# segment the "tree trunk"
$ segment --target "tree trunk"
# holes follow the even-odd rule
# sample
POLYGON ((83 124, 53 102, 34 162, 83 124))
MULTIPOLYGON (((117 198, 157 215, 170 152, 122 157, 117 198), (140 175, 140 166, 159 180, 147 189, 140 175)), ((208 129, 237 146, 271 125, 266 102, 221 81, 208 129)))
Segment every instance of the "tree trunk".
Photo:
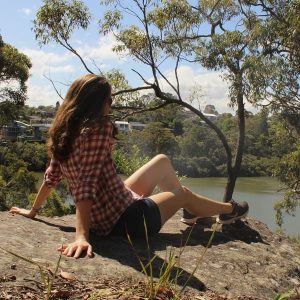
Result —
POLYGON ((228 178, 223 198, 223 201, 226 202, 230 201, 232 198, 235 186, 236 180, 238 176, 240 169, 244 150, 245 132, 245 109, 243 99, 243 90, 242 73, 241 70, 237 76, 236 81, 234 84, 236 90, 237 98, 238 112, 237 110, 238 122, 238 128, 239 128, 237 145, 235 154, 234 159, 233 167, 227 166, 228 174, 228 178))
POLYGON ((230 174, 228 174, 227 181, 223 198, 223 202, 227 202, 231 200, 234 190, 237 177, 237 175, 233 170, 229 171, 232 173, 230 174))

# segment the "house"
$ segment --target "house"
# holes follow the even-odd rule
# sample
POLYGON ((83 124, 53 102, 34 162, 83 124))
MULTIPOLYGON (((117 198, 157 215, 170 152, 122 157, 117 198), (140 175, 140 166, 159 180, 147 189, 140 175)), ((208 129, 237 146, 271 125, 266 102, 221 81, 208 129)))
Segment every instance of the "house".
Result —
POLYGON ((143 130, 146 126, 147 125, 139 122, 130 122, 129 125, 129 127, 131 131, 136 130, 143 130))
POLYGON ((129 122, 125 121, 115 121, 115 124, 119 131, 122 132, 126 132, 126 133, 130 131, 129 124, 129 122))
POLYGON ((147 125, 139 122, 135 122, 119 121, 115 121, 115 124, 120 132, 124 132, 126 133, 130 132, 134 130, 143 130, 146 126, 147 125))
MULTIPOLYGON (((187 109, 185 109, 182 113, 182 117, 185 119, 197 119, 200 117, 198 116, 193 112, 187 109)), ((202 112, 204 116, 208 118, 211 121, 215 121, 218 117, 218 115, 212 113, 208 113, 202 112)), ((204 122, 203 120, 202 122, 204 122)))
POLYGON ((30 129, 30 125, 27 124, 19 121, 13 121, 11 124, 7 125, 1 127, 0 132, 0 141, 15 141, 21 136, 26 135, 29 133, 30 129))
POLYGON ((0 142, 14 142, 18 140, 24 140, 34 142, 34 141, 39 142, 45 141, 45 136, 42 131, 41 131, 39 126, 33 126, 20 121, 15 120, 8 125, 2 126, 0 129, 0 142))

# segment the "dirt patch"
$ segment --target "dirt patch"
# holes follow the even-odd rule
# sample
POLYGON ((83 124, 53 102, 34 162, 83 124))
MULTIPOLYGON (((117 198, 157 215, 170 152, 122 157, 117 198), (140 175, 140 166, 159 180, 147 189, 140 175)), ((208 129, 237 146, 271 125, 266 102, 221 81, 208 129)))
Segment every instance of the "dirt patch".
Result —
MULTIPOLYGON (((105 300, 145 300, 149 299, 145 291, 150 289, 144 281, 135 282, 128 280, 118 280, 114 278, 100 278, 96 280, 87 282, 75 280, 71 282, 62 278, 58 277, 55 280, 50 297, 50 299, 66 299, 73 300, 77 299, 86 300, 94 300, 98 299, 105 300)), ((28 280, 28 284, 20 286, 14 284, 16 279, 14 275, 9 275, 0 277, 0 299, 3 300, 7 299, 22 300, 28 299, 37 300, 44 299, 46 294, 44 285, 36 281, 32 281, 28 280)), ((229 298, 223 295, 219 295, 212 291, 198 292, 188 289, 181 294, 179 299, 186 300, 229 300, 229 298)), ((180 292, 169 288, 161 288, 156 291, 156 295, 151 298, 153 300, 170 300, 175 299, 175 295, 180 292)), ((237 297, 236 300, 254 300, 259 299, 254 297, 237 297)))

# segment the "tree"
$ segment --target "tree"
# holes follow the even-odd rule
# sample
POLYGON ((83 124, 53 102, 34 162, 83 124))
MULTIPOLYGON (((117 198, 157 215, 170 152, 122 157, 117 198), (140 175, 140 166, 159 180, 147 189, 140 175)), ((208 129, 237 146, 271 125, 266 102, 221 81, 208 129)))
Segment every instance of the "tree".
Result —
POLYGON ((196 6, 192 6, 186 1, 167 1, 160 3, 156 1, 133 1, 134 9, 130 6, 125 7, 118 1, 107 1, 106 4, 113 2, 115 9, 106 14, 102 23, 101 32, 113 31, 120 45, 115 48, 116 51, 122 51, 126 49, 134 58, 145 65, 151 70, 154 79, 152 83, 148 82, 137 72, 147 85, 153 88, 157 97, 164 100, 166 104, 176 103, 189 109, 195 113, 213 129, 221 141, 227 156, 227 166, 228 180, 224 196, 224 201, 231 200, 236 180, 241 166, 245 135, 245 114, 244 101, 247 100, 252 103, 256 103, 262 100, 263 94, 259 93, 265 88, 265 81, 255 79, 258 73, 262 79, 266 74, 264 68, 267 64, 263 56, 256 53, 257 45, 250 40, 251 28, 247 28, 246 20, 243 16, 239 6, 233 1, 222 2, 218 1, 206 1, 196 6), (230 85, 230 104, 237 108, 238 130, 238 137, 235 149, 231 148, 223 132, 198 109, 189 104, 187 99, 183 99, 178 72, 178 67, 183 62, 189 61, 193 63, 198 63, 208 69, 226 71, 225 77, 230 85), (174 69, 175 83, 171 82, 162 71, 161 64, 170 58, 175 62, 174 69), (122 17, 121 12, 131 14, 137 18, 138 25, 123 27, 120 31, 122 17), (234 22, 238 15, 238 20, 243 26, 243 30, 233 29, 234 30, 223 29, 227 22, 234 22), (176 99, 170 97, 162 92, 160 80, 165 81, 174 92, 176 99), (210 32, 206 33, 203 25, 210 26, 210 32))
POLYGON ((270 127, 270 141, 272 145, 273 156, 277 157, 274 171, 274 175, 284 184, 282 188, 285 192, 284 198, 278 201, 275 206, 277 224, 282 225, 283 221, 283 211, 291 215, 295 214, 296 209, 300 204, 300 168, 299 170, 300 162, 300 128, 299 115, 295 114, 291 114, 285 111, 272 117, 270 127))
POLYGON ((0 147, 0 206, 1 210, 5 210, 14 205, 19 205, 22 207, 26 207, 28 203, 28 196, 32 193, 36 191, 35 185, 36 181, 34 174, 28 171, 26 162, 18 158, 18 156, 10 151, 8 147, 0 147))
POLYGON ((136 139, 137 143, 142 152, 151 157, 152 157, 159 153, 164 153, 172 158, 176 152, 177 144, 175 137, 171 130, 168 128, 164 127, 163 123, 159 122, 153 122, 149 124, 145 128, 142 132, 138 132, 134 133, 140 138, 136 139))
MULTIPOLYGON (((136 0, 124 2, 116 0, 101 1, 112 9, 107 11, 100 23, 100 33, 105 34, 113 32, 118 42, 114 50, 118 52, 126 51, 133 58, 141 64, 142 70, 146 69, 151 72, 153 78, 151 82, 145 79, 141 72, 133 70, 143 81, 145 85, 141 87, 131 89, 119 90, 116 95, 146 89, 153 89, 155 96, 161 100, 161 104, 150 109, 160 108, 172 104, 180 105, 192 111, 212 129, 219 138, 226 153, 228 180, 224 196, 224 201, 231 199, 241 166, 245 140, 245 100, 257 106, 270 96, 269 90, 279 92, 284 99, 285 85, 289 80, 291 89, 295 91, 295 86, 297 82, 295 73, 285 56, 266 55, 262 46, 266 32, 260 29, 269 15, 260 17, 256 11, 251 9, 250 1, 222 1, 210 0, 200 2, 196 5, 191 5, 188 1, 176 0, 167 1, 147 0, 136 0), (219 127, 205 116, 201 110, 194 107, 188 100, 183 98, 178 69, 180 65, 189 62, 213 70, 222 71, 230 86, 229 104, 237 110, 238 135, 235 146, 230 145, 228 139, 219 127), (163 68, 166 64, 174 66, 174 81, 168 78, 163 68), (127 13, 134 21, 134 25, 129 25, 123 18, 127 13), (162 82, 172 90, 173 95, 168 94, 163 91, 162 82)), ((71 32, 76 26, 86 29, 88 22, 80 23, 81 18, 82 4, 78 4, 80 13, 63 14, 61 7, 69 13, 73 4, 80 2, 74 1, 66 6, 67 1, 61 0, 52 1, 44 0, 45 5, 39 10, 35 23, 35 30, 38 40, 42 43, 47 43, 51 39, 65 47, 78 56, 69 42, 71 32)), ((147 107, 139 111, 145 111, 147 107)))
POLYGON ((296 208, 300 205, 300 181, 299 177, 300 171, 300 147, 299 144, 296 150, 282 157, 278 163, 277 167, 275 171, 275 175, 285 184, 285 188, 284 188, 286 192, 283 199, 275 204, 276 216, 276 220, 277 224, 281 226, 283 223, 283 211, 291 215, 295 215, 296 208))
POLYGON ((277 62, 277 68, 273 68, 269 69, 269 77, 268 82, 269 87, 266 91, 266 100, 263 106, 267 106, 274 110, 279 111, 283 108, 299 114, 300 106, 299 88, 300 54, 300 4, 298 0, 281 1, 261 0, 239 0, 244 17, 248 20, 247 23, 253 34, 252 36, 259 46, 262 54, 265 58, 271 61, 277 62))
POLYGON ((16 117, 16 105, 23 105, 26 99, 26 94, 27 90, 26 83, 29 77, 29 70, 31 67, 31 63, 29 58, 24 54, 20 52, 14 47, 4 42, 0 34, 0 126, 5 123, 16 117))

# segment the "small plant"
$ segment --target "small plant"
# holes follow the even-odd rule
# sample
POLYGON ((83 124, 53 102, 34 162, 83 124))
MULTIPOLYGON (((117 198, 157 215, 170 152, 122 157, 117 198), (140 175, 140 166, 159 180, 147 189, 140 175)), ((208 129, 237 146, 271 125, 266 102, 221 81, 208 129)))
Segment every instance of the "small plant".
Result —
POLYGON ((207 244, 203 252, 197 261, 195 267, 182 287, 179 292, 175 292, 175 290, 178 290, 178 280, 184 271, 180 269, 181 257, 190 238, 193 228, 191 229, 187 238, 183 246, 181 246, 178 254, 176 256, 175 250, 171 247, 169 251, 167 250, 164 262, 160 269, 160 272, 158 280, 154 280, 153 269, 153 263, 157 257, 156 254, 151 257, 150 247, 146 222, 144 218, 145 237, 147 246, 148 256, 149 261, 145 264, 142 260, 137 253, 129 234, 127 236, 129 242, 135 254, 142 269, 142 271, 146 277, 146 281, 147 289, 146 293, 149 300, 155 300, 160 291, 167 291, 170 295, 171 299, 180 299, 180 297, 203 260, 204 256, 211 244, 218 226, 217 224, 213 224, 213 231, 207 244), (176 273, 174 278, 172 278, 172 272, 176 267, 176 273))
POLYGON ((286 292, 278 294, 278 296, 277 294, 273 300, 283 300, 296 299, 300 299, 300 292, 295 288, 293 289, 292 289, 286 292))
POLYGON ((50 272, 42 266, 36 262, 28 258, 22 256, 18 254, 0 247, 1 250, 18 258, 24 261, 37 267, 39 271, 41 281, 43 284, 45 288, 45 300, 49 300, 51 296, 52 287, 55 279, 56 274, 57 274, 60 263, 61 262, 62 252, 60 254, 58 260, 56 264, 55 270, 54 272, 50 272))

